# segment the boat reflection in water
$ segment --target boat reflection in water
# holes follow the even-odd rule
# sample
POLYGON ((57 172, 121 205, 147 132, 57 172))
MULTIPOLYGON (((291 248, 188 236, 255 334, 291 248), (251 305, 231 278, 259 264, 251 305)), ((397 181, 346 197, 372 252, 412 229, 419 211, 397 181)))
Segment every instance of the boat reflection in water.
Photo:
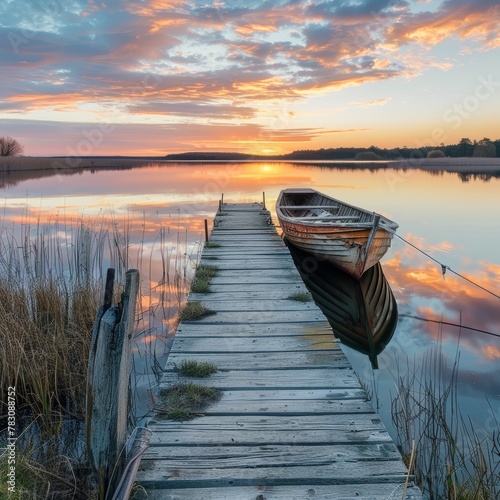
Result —
POLYGON ((328 320, 336 337, 346 345, 369 356, 373 368, 378 368, 377 356, 382 352, 392 338, 398 322, 397 303, 388 282, 383 273, 380 263, 367 270, 359 280, 331 264, 299 249, 285 239, 295 264, 304 282, 312 295, 313 299, 328 320))

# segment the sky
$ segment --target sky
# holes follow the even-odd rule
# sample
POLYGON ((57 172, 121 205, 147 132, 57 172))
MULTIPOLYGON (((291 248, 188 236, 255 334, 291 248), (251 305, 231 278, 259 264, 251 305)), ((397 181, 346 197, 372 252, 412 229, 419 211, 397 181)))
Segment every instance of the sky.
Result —
POLYGON ((499 139, 498 116, 500 109, 500 2, 496 0, 316 0, 238 0, 213 2, 173 0, 2 0, 0 7, 0 136, 13 136, 24 146, 24 155, 160 155, 189 151, 233 151, 258 154, 279 154, 297 150, 336 147, 418 147, 457 143, 462 137, 499 139))

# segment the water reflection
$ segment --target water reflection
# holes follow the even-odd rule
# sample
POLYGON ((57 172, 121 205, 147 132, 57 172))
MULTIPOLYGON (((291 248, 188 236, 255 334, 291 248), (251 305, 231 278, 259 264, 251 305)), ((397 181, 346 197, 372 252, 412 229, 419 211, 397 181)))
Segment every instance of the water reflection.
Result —
POLYGON ((378 356, 385 348, 394 334, 398 320, 398 313, 396 300, 382 270, 382 266, 378 263, 364 273, 362 277, 358 280, 328 262, 319 260, 311 254, 304 252, 287 241, 292 258, 315 302, 325 315, 331 326, 336 337, 340 339, 344 344, 358 351, 367 355, 373 368, 378 368, 378 356))
MULTIPOLYGON (((1 187, 3 200, 0 221, 4 237, 13 223, 17 229, 30 225, 32 235, 36 235, 38 224, 56 225, 63 253, 75 243, 69 236, 70 227, 84 223, 100 234, 124 234, 128 267, 137 267, 143 257, 141 272, 144 287, 159 295, 150 300, 142 296, 140 315, 144 342, 137 338, 137 350, 143 358, 154 359, 155 352, 168 350, 168 342, 159 341, 157 349, 144 348, 156 337, 156 323, 170 333, 174 330, 178 288, 172 277, 182 261, 186 265, 179 273, 192 273, 203 241, 203 220, 213 218, 222 192, 226 202, 259 202, 265 190, 267 205, 271 210, 280 191, 288 187, 313 187, 335 198, 344 199, 354 205, 372 207, 400 224, 399 234, 438 259, 488 289, 500 292, 500 202, 497 173, 474 173, 462 178, 451 172, 426 172, 415 169, 342 169, 335 165, 322 165, 261 162, 226 164, 202 163, 149 165, 125 171, 96 170, 46 177, 32 171, 14 180, 14 172, 9 172, 11 185, 1 187), (170 307, 172 316, 160 310, 162 301, 170 307), (162 270, 169 269, 170 285, 166 285, 162 270), (157 319, 147 319, 151 310, 157 319)), ((447 358, 452 360, 460 352, 460 392, 467 397, 462 411, 481 426, 490 416, 485 396, 493 398, 497 408, 500 400, 500 338, 480 331, 500 334, 499 299, 449 273, 443 278, 441 268, 395 237, 391 248, 382 261, 383 270, 398 304, 399 320, 392 339, 378 355, 380 395, 389 398, 399 369, 420 366, 428 351, 438 345, 447 358)), ((359 377, 370 379, 374 374, 367 356, 355 351, 349 360, 355 365, 357 356, 363 360, 355 369, 359 377)), ((390 399, 383 404, 390 410, 390 399)), ((392 422, 389 414, 386 425, 392 422)))

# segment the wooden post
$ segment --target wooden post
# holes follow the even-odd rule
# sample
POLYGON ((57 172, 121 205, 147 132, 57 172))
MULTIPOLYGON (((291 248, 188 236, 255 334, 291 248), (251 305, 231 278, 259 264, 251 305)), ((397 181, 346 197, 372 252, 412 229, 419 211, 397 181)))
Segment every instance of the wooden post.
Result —
POLYGON ((225 194, 221 193, 221 205, 223 205, 224 201, 224 195, 225 194))
POLYGON ((222 200, 219 200, 219 205, 218 212, 221 213, 222 211, 222 200))
POLYGON ((205 242, 208 242, 209 238, 208 231, 208 220, 206 219, 204 220, 205 236, 205 242))
MULTIPOLYGON (((129 430, 130 400, 129 395, 130 375, 132 366, 131 341, 134 328, 135 310, 139 284, 139 274, 137 270, 129 270, 126 274, 125 288, 119 306, 112 306, 105 310, 105 305, 100 308, 93 330, 89 360, 87 383, 86 404, 87 447, 90 464, 97 478, 101 499, 108 491, 112 491, 121 477, 125 463, 124 448, 129 430)), ((108 282, 106 288, 106 298, 108 293, 108 282)))
POLYGON ((265 196, 265 192, 263 192, 263 209, 266 210, 266 203, 265 196))

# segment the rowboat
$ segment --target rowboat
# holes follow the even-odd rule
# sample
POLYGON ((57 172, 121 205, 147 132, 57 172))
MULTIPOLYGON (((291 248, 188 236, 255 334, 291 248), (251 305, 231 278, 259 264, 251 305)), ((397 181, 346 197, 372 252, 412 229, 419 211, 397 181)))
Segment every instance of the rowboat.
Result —
POLYGON ((393 235, 398 227, 396 223, 381 215, 348 204, 311 189, 303 188, 301 189, 286 189, 281 192, 276 203, 276 213, 285 237, 296 246, 312 254, 319 260, 328 261, 355 277, 360 278, 364 272, 378 263, 390 246, 393 235))
POLYGON ((364 273, 360 279, 355 278, 328 262, 311 262, 309 254, 295 247, 285 239, 295 264, 313 299, 328 320, 335 336, 344 344, 368 356, 374 368, 378 367, 377 357, 389 343, 395 331, 398 320, 398 312, 396 300, 388 282, 384 275, 381 264, 377 263, 364 273))

